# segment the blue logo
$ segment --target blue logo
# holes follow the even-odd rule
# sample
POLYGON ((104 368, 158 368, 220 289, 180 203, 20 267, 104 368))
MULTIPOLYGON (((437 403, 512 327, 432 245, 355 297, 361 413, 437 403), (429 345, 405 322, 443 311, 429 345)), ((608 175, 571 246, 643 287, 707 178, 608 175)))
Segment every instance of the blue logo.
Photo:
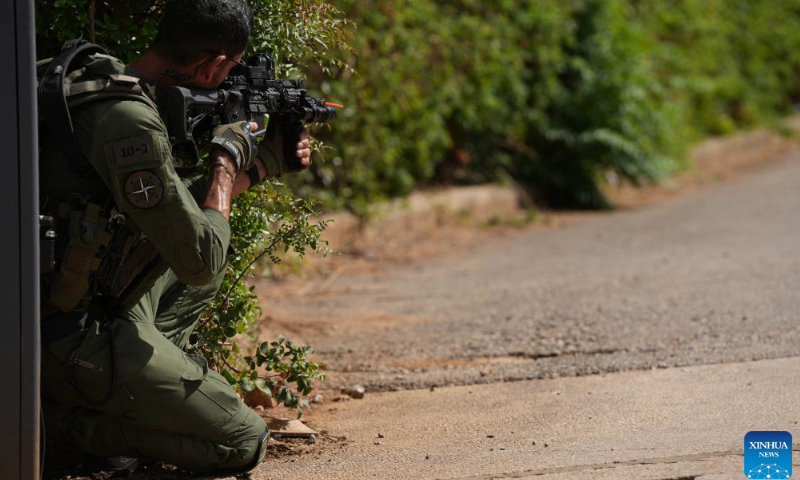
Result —
POLYGON ((747 479, 789 479, 792 474, 792 437, 790 433, 785 431, 751 431, 744 437, 744 472, 747 479))

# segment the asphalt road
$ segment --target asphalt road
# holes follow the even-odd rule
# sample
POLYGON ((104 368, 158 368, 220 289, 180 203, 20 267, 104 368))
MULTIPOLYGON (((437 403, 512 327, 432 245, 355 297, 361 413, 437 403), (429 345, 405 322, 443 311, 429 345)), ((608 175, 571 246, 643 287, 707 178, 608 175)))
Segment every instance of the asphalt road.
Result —
POLYGON ((800 156, 795 155, 756 174, 643 209, 603 215, 558 229, 528 229, 490 240, 474 248, 373 273, 338 277, 325 294, 310 293, 270 300, 265 310, 276 319, 275 328, 297 340, 312 343, 331 374, 330 388, 359 383, 373 391, 422 388, 568 376, 787 357, 800 354, 800 221, 800 156))

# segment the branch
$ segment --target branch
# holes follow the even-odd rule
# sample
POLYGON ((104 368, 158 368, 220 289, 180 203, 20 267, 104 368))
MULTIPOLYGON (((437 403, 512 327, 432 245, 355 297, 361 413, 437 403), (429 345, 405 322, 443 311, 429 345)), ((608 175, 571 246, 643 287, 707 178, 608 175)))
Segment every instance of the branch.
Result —
POLYGON ((225 357, 226 356, 221 356, 223 364, 226 366, 238 375, 241 375, 242 371, 238 369, 237 369, 230 365, 225 357))
MULTIPOLYGON (((252 266, 253 264, 274 248, 281 239, 282 238, 278 237, 269 244, 264 250, 251 260, 248 264, 242 271, 233 283, 229 289, 222 304, 227 308, 231 295, 233 290, 246 273, 252 266)), ((294 227, 289 230, 285 233, 288 234, 292 233, 298 228, 294 227)))
POLYGON ((95 43, 96 39, 95 32, 95 26, 96 4, 96 0, 92 0, 89 6, 89 38, 91 43, 95 43))

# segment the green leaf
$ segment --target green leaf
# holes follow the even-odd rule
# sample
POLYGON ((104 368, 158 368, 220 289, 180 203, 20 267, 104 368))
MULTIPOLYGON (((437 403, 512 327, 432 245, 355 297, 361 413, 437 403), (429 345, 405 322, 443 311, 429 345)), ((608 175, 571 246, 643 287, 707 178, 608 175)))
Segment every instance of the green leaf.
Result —
POLYGON ((229 384, 234 385, 238 384, 236 377, 232 374, 230 370, 224 368, 221 372, 222 376, 227 380, 229 384))
POLYGON ((247 378, 245 378, 240 382, 240 386, 243 391, 248 393, 254 391, 252 390, 256 389, 256 385, 251 379, 247 378))

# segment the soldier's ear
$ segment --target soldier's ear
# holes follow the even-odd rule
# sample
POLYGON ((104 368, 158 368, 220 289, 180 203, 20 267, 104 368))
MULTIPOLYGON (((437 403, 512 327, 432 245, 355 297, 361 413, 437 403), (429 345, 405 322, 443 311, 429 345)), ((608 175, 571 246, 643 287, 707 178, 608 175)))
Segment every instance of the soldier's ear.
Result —
POLYGON ((227 57, 223 54, 220 54, 215 57, 209 62, 202 66, 201 67, 198 73, 198 77, 204 82, 208 82, 215 78, 218 71, 224 66, 227 57))

